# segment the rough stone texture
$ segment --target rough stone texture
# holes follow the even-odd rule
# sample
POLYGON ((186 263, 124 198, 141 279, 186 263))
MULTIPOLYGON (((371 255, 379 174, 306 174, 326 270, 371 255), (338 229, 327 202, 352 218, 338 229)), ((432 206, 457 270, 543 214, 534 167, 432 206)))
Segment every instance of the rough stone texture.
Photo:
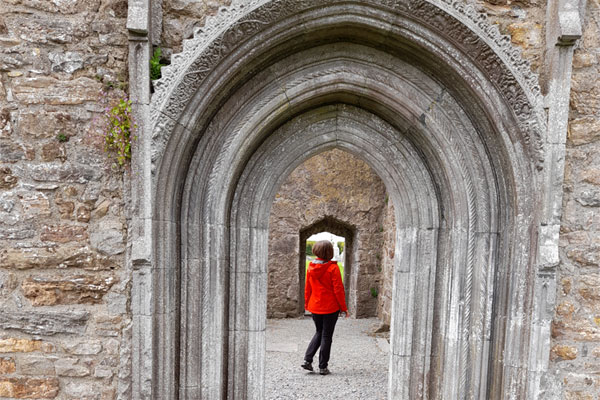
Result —
POLYGON ((52 399, 56 397, 59 391, 59 380, 56 378, 0 378, 0 396, 4 397, 17 398, 42 399, 52 399))
POLYGON ((393 280, 395 252, 396 247, 394 205, 386 197, 386 203, 383 215, 383 234, 382 259, 381 263, 382 267, 382 276, 379 295, 379 299, 377 311, 377 315, 384 324, 391 325, 392 306, 393 298, 393 280))
POLYGON ((379 178, 365 162, 342 150, 331 150, 309 159, 295 169, 281 186, 275 198, 269 222, 269 269, 267 305, 267 316, 278 318, 299 315, 299 284, 300 232, 329 216, 354 227, 353 251, 349 251, 357 283, 353 289, 346 278, 345 286, 349 296, 350 310, 356 317, 374 317, 378 298, 372 295, 371 289, 379 291, 381 277, 380 273, 382 232, 382 213, 386 196, 385 187, 379 178), (357 287, 365 288, 360 292, 357 287))
POLYGON ((103 278, 99 276, 74 276, 69 278, 61 278, 31 277, 24 281, 21 286, 24 296, 31 301, 33 306, 42 306, 62 304, 100 303, 105 295, 115 282, 114 277, 109 277, 103 278))
POLYGON ((596 84, 600 71, 600 3, 588 1, 585 15, 583 36, 576 48, 573 59, 573 69, 569 116, 569 128, 566 149, 564 192, 560 242, 560 262, 558 273, 557 303, 552 329, 552 344, 551 365, 563 387, 564 399, 591 399, 600 396, 600 387, 597 376, 598 353, 593 351, 600 346, 600 279, 597 271, 600 266, 600 215, 598 211, 600 184, 600 118, 600 87, 596 84))
MULTIPOLYGON (((127 313, 131 272, 127 270, 122 228, 126 225, 124 205, 127 201, 126 183, 103 167, 101 149, 93 135, 93 119, 104 106, 98 101, 102 87, 96 75, 106 82, 126 81, 127 41, 125 26, 127 2, 115 0, 45 1, 36 0, 4 0, 0 6, 0 297, 2 325, 11 329, 0 333, 0 352, 13 354, 0 357, 14 359, 18 375, 25 364, 28 377, 0 378, 0 396, 41 396, 67 398, 130 398, 131 356, 127 337, 131 328, 131 315, 127 313), (74 333, 53 335, 51 342, 30 335, 45 335, 36 325, 43 318, 33 310, 24 290, 30 277, 52 277, 56 282, 64 278, 64 268, 68 268, 68 276, 93 276, 97 281, 114 272, 117 281, 96 304, 48 306, 48 313, 91 313, 84 331, 77 321, 66 322, 74 333), (104 348, 98 354, 84 355, 95 360, 88 368, 92 373, 84 377, 36 378, 35 370, 50 372, 55 360, 73 357, 65 345, 73 340, 99 340, 104 348), (56 359, 43 358, 45 346, 58 349, 56 359), (32 353, 37 357, 26 363, 20 357, 32 353), (64 134, 69 141, 58 143, 57 134, 64 134)), ((600 235, 598 209, 600 202, 599 116, 600 92, 597 83, 600 55, 599 4, 588 0, 584 21, 583 39, 578 43, 574 57, 561 231, 560 261, 550 367, 556 374, 557 396, 568 399, 592 399, 600 394, 596 368, 600 355, 600 304, 598 282, 600 235)), ((542 68, 544 64, 545 0, 465 0, 489 17, 531 63, 531 69, 542 74, 542 91, 547 89, 542 68)), ((190 36, 212 14, 230 15, 228 10, 217 10, 229 1, 165 0, 161 46, 166 57, 183 49, 181 40, 190 36)), ((391 274, 393 237, 387 228, 384 233, 383 275, 391 274)), ((380 291, 379 315, 386 320, 390 289, 384 284, 380 291)), ((384 226, 392 223, 384 217, 384 226)), ((96 352, 95 345, 86 351, 96 352)))
POLYGON ((118 349, 123 341, 124 359, 128 353, 126 330, 131 321, 121 297, 127 297, 130 272, 125 268, 123 227, 127 180, 121 172, 113 170, 102 149, 99 133, 100 115, 106 106, 104 99, 121 93, 117 87, 127 83, 127 2, 123 0, 78 0, 74 1, 2 0, 0 6, 0 361, 0 377, 0 398, 85 398, 84 391, 68 386, 76 380, 78 385, 95 388, 93 393, 87 389, 88 398, 117 399, 120 361, 104 350, 104 343, 115 340, 118 349), (107 243, 96 240, 98 234, 109 234, 107 243), (98 322, 101 318, 120 321, 109 325, 98 322), (96 368, 111 370, 97 376, 92 373, 96 368), (113 231, 119 227, 119 236, 113 231))

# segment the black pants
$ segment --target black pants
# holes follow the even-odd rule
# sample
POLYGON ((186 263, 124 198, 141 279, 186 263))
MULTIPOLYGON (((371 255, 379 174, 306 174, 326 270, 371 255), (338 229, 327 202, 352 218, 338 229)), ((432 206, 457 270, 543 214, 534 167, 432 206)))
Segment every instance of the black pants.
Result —
POLYGON ((323 369, 327 368, 330 356, 330 351, 332 342, 332 338, 337 320, 339 315, 339 311, 329 314, 311 314, 316 328, 316 332, 308 346, 305 355, 305 361, 312 363, 314 356, 319 348, 320 346, 319 359, 319 368, 323 369))

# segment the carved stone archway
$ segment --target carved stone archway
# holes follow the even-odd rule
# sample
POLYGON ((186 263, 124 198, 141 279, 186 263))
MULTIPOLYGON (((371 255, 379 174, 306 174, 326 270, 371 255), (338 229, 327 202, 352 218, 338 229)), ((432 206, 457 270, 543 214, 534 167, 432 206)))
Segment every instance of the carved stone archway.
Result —
POLYGON ((548 337, 545 299, 536 297, 540 281, 553 279, 537 269, 541 260, 538 236, 557 229, 543 217, 553 184, 545 176, 544 114, 536 81, 511 45, 470 8, 450 0, 345 1, 325 0, 263 0, 237 4, 207 23, 207 29, 185 45, 184 53, 174 57, 153 98, 144 151, 148 157, 139 180, 151 196, 141 205, 133 222, 141 233, 131 259, 138 266, 133 282, 134 300, 151 305, 134 317, 135 379, 142 397, 161 399, 230 399, 263 398, 264 376, 267 246, 269 207, 280 184, 298 164, 321 151, 337 147, 364 159, 384 181, 395 207, 396 237, 389 398, 531 398, 537 396, 544 366, 539 353, 548 337), (153 248, 153 257, 136 257, 142 246, 153 248))

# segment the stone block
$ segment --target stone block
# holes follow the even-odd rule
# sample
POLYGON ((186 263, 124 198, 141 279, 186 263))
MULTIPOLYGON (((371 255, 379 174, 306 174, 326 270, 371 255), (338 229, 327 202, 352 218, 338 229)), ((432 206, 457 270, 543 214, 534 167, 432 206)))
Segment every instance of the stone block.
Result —
POLYGON ((75 268, 93 271, 114 269, 118 266, 112 261, 85 246, 74 245, 76 246, 44 247, 22 248, 9 248, 0 250, 0 268, 11 269, 56 269, 75 268))
POLYGON ((16 186, 18 181, 18 177, 14 176, 11 169, 7 167, 1 167, 0 170, 0 189, 10 189, 16 186))
POLYGON ((2 162, 9 163, 15 163, 19 161, 28 159, 25 148, 21 144, 14 142, 8 143, 0 143, 0 153, 2 162))
POLYGON ((7 228, 3 227, 0 231, 0 239, 14 239, 18 240, 27 239, 34 237, 36 233, 35 229, 30 228, 26 225, 22 225, 24 226, 19 226, 7 228))
POLYGON ((67 399, 88 400, 100 400, 100 388, 94 384, 90 382, 70 382, 66 384, 64 389, 64 393, 67 399))
POLYGON ((86 240, 88 237, 87 231, 85 226, 67 225, 54 225, 50 226, 43 226, 40 237, 42 241, 61 243, 67 243, 86 240))
POLYGON ((60 388, 58 379, 54 378, 0 378, 0 397, 20 398, 41 399, 51 399, 57 396, 60 388))
POLYGON ((103 347, 101 342, 97 340, 86 340, 84 341, 67 342, 62 345, 64 351, 70 354, 77 355, 97 355, 102 351, 103 347))
POLYGON ((0 374, 4 375, 7 374, 11 374, 15 372, 16 368, 16 366, 14 358, 10 357, 0 357, 0 374))
POLYGON ((56 312, 52 311, 39 312, 33 311, 26 311, 0 310, 0 329, 15 330, 25 333, 35 335, 75 334, 81 335, 85 332, 90 313, 83 311, 56 312))
POLYGON ((567 251, 567 257, 574 262, 580 266, 596 267, 600 265, 600 247, 596 246, 583 246, 579 247, 573 248, 567 251))
POLYGON ((123 318, 120 316, 116 316, 98 315, 95 319, 95 333, 100 336, 107 337, 117 337, 120 335, 123 324, 123 318))
POLYGON ((77 210, 76 214, 76 218, 78 222, 89 222, 91 215, 90 208, 87 206, 83 205, 78 207, 77 210))
POLYGON ((598 312, 600 312, 600 275, 594 274, 588 274, 580 277, 577 290, 582 299, 587 303, 591 303, 592 305, 596 306, 598 312))
POLYGON ((25 41, 40 44, 52 43, 57 44, 63 44, 75 42, 89 36, 91 32, 89 24, 85 19, 68 19, 34 14, 25 19, 19 18, 19 14, 9 14, 5 21, 9 29, 25 41))
POLYGON ((580 145, 592 143, 596 141, 600 138, 600 123, 597 119, 585 118, 577 119, 570 122, 568 132, 568 140, 574 145, 580 145))
POLYGON ((56 357, 51 358, 37 355, 28 355, 19 359, 19 373, 23 375, 53 376, 57 375, 55 372, 54 361, 56 357))
POLYGON ((40 340, 20 339, 16 338, 7 338, 5 339, 0 339, 0 353, 12 353, 29 352, 40 351, 44 349, 43 342, 40 340))
POLYGON ((50 207, 50 203, 48 199, 47 195, 42 192, 36 191, 19 191, 18 196, 25 216, 29 217, 50 216, 51 212, 50 207))
POLYGON ((573 318, 572 320, 559 320, 555 319, 552 323, 551 332, 552 338, 563 340, 570 340, 582 342, 595 342, 600 341, 600 327, 587 319, 577 319, 573 318))
POLYGON ((102 221, 102 223, 93 230, 90 235, 90 242, 93 248, 97 249, 101 253, 107 255, 114 255, 121 254, 125 249, 123 226, 119 221, 102 221))
POLYGON ((33 78, 16 78, 13 84, 13 94, 18 101, 27 104, 70 105, 82 104, 86 102, 98 102, 102 87, 101 83, 95 80, 83 77, 70 81, 63 81, 49 77, 35 77, 33 78))
POLYGON ((41 155, 42 161, 49 162, 57 160, 62 162, 66 161, 67 157, 65 146, 58 142, 54 141, 43 145, 41 151, 42 149, 41 155))
POLYGON ((572 346, 564 345, 556 345, 552 348, 550 357, 552 361, 559 360, 557 361, 568 360, 573 360, 577 358, 578 351, 576 347, 572 346))
POLYGON ((68 74, 71 74, 90 65, 97 66, 107 63, 108 57, 106 54, 84 54, 77 52, 66 51, 68 52, 57 52, 49 54, 49 58, 52 64, 52 71, 57 72, 64 72, 68 74))
POLYGON ((34 181, 43 182, 77 183, 86 183, 92 181, 96 181, 100 180, 103 171, 88 165, 69 163, 67 162, 62 164, 50 163, 28 165, 26 172, 34 181))
POLYGON ((55 364, 56 374, 59 376, 76 377, 80 377, 89 376, 91 373, 90 369, 82 363, 80 359, 76 358, 64 358, 56 361, 55 364))
POLYGON ((19 0, 18 3, 30 8, 51 13, 70 14, 89 11, 90 12, 98 12, 102 0, 87 0, 65 1, 56 1, 34 0, 19 0))
POLYGON ((91 304, 100 303, 103 297, 116 281, 114 277, 87 276, 79 275, 77 276, 60 278, 46 277, 30 277, 22 283, 22 290, 25 297, 30 300, 33 306, 43 306, 61 304, 78 304, 87 303, 91 304))
POLYGON ((28 139, 33 138, 39 139, 44 138, 55 138, 60 132, 67 137, 74 136, 80 129, 80 124, 88 117, 80 112, 74 110, 70 112, 63 111, 45 110, 46 109, 32 111, 27 109, 18 112, 16 131, 22 136, 28 139))

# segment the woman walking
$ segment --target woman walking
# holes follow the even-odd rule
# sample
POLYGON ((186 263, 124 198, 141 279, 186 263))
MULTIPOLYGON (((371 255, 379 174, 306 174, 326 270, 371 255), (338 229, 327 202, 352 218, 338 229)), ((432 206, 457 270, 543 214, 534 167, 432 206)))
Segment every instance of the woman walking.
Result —
POLYGON ((305 291, 305 309, 310 311, 316 328, 316 332, 307 348, 302 366, 306 370, 313 371, 312 363, 314 356, 319 348, 319 374, 324 375, 329 374, 328 365, 334 329, 340 312, 345 313, 345 318, 349 316, 345 300, 345 293, 339 267, 335 261, 331 261, 334 253, 332 243, 328 241, 319 241, 313 247, 313 253, 317 256, 316 260, 310 263, 307 272, 305 291))

